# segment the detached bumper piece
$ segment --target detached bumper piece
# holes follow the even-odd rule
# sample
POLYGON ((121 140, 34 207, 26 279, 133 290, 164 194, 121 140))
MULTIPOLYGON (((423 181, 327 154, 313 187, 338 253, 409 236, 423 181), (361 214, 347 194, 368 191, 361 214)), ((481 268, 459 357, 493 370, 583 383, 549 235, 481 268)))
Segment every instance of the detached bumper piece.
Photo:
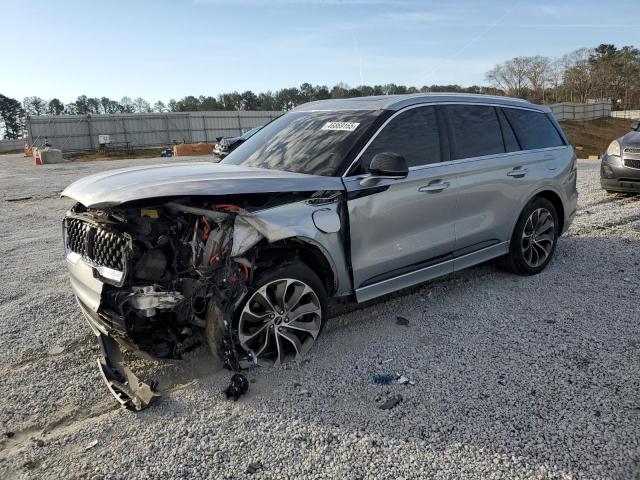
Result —
POLYGON ((139 411, 144 409, 150 405, 159 395, 155 392, 156 388, 155 382, 147 384, 139 380, 135 374, 128 368, 124 366, 122 355, 119 345, 112 337, 101 334, 98 337, 102 355, 98 360, 98 366, 103 379, 111 393, 122 406, 133 411, 139 411))

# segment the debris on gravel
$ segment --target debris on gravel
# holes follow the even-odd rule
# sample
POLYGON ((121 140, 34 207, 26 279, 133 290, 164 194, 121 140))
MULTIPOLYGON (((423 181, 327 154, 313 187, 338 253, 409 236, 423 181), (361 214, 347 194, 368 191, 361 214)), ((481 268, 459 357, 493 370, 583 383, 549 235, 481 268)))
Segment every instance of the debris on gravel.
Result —
POLYGON ((389 410, 393 408, 399 404, 403 399, 404 398, 400 395, 395 395, 388 398, 387 399, 384 403, 379 406, 378 408, 382 410, 389 410))
POLYGON ((263 467, 262 463, 258 462, 253 462, 252 464, 251 462, 247 468, 246 473, 251 474, 257 473, 259 471, 263 469, 263 467))
POLYGON ((488 263, 336 314, 331 318, 317 343, 303 361, 245 372, 252 386, 236 403, 227 401, 223 392, 231 376, 201 347, 179 362, 159 363, 131 358, 129 366, 143 379, 158 379, 162 396, 154 406, 138 414, 118 409, 96 369, 97 345, 72 296, 61 248, 61 218, 73 202, 56 195, 76 178, 109 169, 168 161, 163 159, 69 163, 35 167, 20 155, 0 155, 0 392, 0 433, 0 478, 100 478, 123 479, 172 478, 241 478, 372 479, 421 478, 564 479, 574 478, 627 480, 640 477, 640 317, 638 310, 640 231, 640 196, 606 194, 599 186, 599 162, 579 161, 579 208, 572 227, 559 241, 554 259, 542 274, 517 278, 488 263), (399 385, 394 374, 387 385, 374 382, 375 375, 398 372, 417 385, 399 385), (404 400, 388 411, 376 407, 401 392, 404 400), (396 327, 398 312, 410 322, 410 328, 396 327), (258 462, 265 467, 249 475, 248 465, 258 462), (58 344, 65 350, 55 356, 47 353, 58 344), (32 196, 18 203, 2 200, 32 196))
POLYGON ((409 320, 406 318, 401 316, 397 316, 396 318, 396 322, 398 325, 405 326, 409 326, 409 320))
POLYGON ((378 373, 373 376, 373 382, 374 384, 383 385, 388 385, 392 383, 394 377, 392 375, 388 374, 382 374, 378 373))

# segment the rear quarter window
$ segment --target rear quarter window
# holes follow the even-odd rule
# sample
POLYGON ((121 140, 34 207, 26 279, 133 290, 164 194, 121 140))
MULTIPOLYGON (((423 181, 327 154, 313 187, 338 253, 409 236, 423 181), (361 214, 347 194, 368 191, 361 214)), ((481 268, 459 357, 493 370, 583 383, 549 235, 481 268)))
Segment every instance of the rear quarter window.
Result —
POLYGON ((503 108, 503 111, 514 131, 523 150, 528 150, 564 146, 564 141, 551 121, 546 114, 529 110, 510 108, 503 108))

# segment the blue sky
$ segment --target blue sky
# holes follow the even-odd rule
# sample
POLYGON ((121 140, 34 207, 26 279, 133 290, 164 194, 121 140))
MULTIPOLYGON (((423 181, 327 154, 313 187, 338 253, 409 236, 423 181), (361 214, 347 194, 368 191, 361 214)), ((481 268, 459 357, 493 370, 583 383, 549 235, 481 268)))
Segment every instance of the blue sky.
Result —
POLYGON ((484 73, 495 64, 517 55, 559 56, 577 48, 609 43, 640 46, 640 10, 637 1, 514 1, 320 0, 162 0, 150 1, 0 0, 3 40, 0 44, 0 93, 20 99, 28 95, 72 101, 80 94, 115 98, 141 96, 152 102, 190 95, 216 95, 223 92, 249 89, 258 92, 309 83, 333 85, 341 81, 351 85, 392 83, 413 85, 457 83, 463 85, 484 84, 484 73))

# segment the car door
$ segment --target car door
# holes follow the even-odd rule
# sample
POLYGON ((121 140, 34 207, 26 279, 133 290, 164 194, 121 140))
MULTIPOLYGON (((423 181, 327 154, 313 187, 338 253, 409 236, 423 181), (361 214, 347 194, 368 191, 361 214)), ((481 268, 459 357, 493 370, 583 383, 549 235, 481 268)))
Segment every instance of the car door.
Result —
POLYGON ((459 181, 459 195, 458 199, 459 215, 456 225, 457 248, 454 268, 458 270, 506 253, 513 228, 523 206, 523 202, 532 195, 540 181, 545 178, 547 165, 555 159, 552 153, 543 149, 531 149, 521 146, 522 139, 512 130, 511 121, 517 120, 524 124, 530 120, 529 113, 545 117, 541 113, 520 109, 507 109, 515 115, 505 114, 502 108, 485 105, 449 105, 445 107, 451 151, 459 181), (521 120, 522 112, 526 112, 526 118, 521 120))
POLYGON ((343 180, 346 187, 350 230, 350 253, 354 286, 359 302, 448 273, 453 270, 452 255, 455 248, 454 214, 458 187, 454 166, 448 160, 448 150, 442 122, 434 106, 419 106, 408 108, 393 115, 369 142, 357 160, 364 172, 376 153, 393 152, 404 157, 409 167, 408 177, 399 179, 377 178, 367 174, 348 176, 343 180))
POLYGON ((509 153, 520 149, 512 132, 503 136, 500 113, 494 106, 486 105, 455 104, 441 107, 445 114, 452 156, 458 177, 459 187, 458 205, 459 211, 455 227, 457 240, 454 267, 458 270, 506 252, 508 238, 510 234, 509 223, 519 205, 514 196, 518 194, 520 176, 510 176, 508 172, 525 167, 517 164, 523 157, 509 153))

